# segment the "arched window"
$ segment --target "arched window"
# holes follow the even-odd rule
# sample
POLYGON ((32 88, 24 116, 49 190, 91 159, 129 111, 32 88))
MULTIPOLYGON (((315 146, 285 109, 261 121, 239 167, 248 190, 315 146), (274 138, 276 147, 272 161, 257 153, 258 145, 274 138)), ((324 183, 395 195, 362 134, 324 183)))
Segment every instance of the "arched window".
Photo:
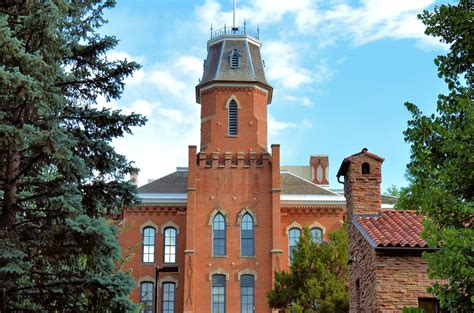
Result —
POLYGON ((156 232, 155 228, 151 227, 145 227, 143 230, 142 254, 142 262, 147 263, 152 263, 154 262, 155 250, 155 242, 156 232))
POLYGON ((298 244, 301 233, 301 230, 298 228, 291 228, 289 231, 289 253, 290 263, 292 263, 294 258, 294 253, 298 248, 298 244))
POLYGON ((228 109, 228 134, 231 135, 238 135, 238 107, 237 102, 233 99, 229 102, 228 109))
POLYGON ((321 243, 322 241, 322 237, 323 233, 322 229, 318 227, 315 227, 311 229, 311 233, 312 239, 314 243, 321 243))
POLYGON ((140 285, 140 302, 142 306, 140 313, 153 313, 153 301, 154 283, 152 282, 142 282, 140 285))
POLYGON ((255 299, 254 295, 255 283, 254 276, 252 275, 242 275, 241 277, 240 275, 241 305, 241 313, 253 313, 254 311, 254 299, 255 299))
POLYGON ((222 256, 226 255, 226 224, 224 216, 220 213, 216 214, 213 220, 213 255, 216 256, 222 256))
POLYGON ((370 164, 366 162, 365 161, 362 165, 362 174, 370 174, 370 164))
POLYGON ((255 255, 254 246, 254 223, 253 218, 249 213, 245 213, 241 221, 241 255, 244 256, 253 256, 255 255))
POLYGON ((212 278, 212 313, 225 313, 226 311, 226 276, 224 275, 213 275, 212 278))
POLYGON ((167 227, 164 231, 164 263, 176 263, 176 244, 177 230, 173 227, 167 227))
POLYGON ((175 294, 176 284, 172 282, 164 282, 162 286, 162 312, 165 313, 175 313, 175 294))

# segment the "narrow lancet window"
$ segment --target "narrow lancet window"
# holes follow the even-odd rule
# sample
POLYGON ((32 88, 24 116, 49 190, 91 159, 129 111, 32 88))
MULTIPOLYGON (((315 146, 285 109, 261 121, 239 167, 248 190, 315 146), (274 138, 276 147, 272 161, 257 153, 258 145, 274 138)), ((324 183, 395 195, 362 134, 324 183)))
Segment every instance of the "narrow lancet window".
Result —
POLYGON ((231 135, 238 135, 238 107, 237 102, 233 99, 229 102, 228 113, 228 134, 231 135))
POLYGON ((243 217, 241 223, 241 255, 244 256, 254 256, 254 222, 252 216, 248 213, 246 213, 243 217))
POLYGON ((216 256, 225 256, 226 254, 226 224, 224 216, 222 214, 218 213, 219 214, 216 214, 213 220, 213 255, 216 256))

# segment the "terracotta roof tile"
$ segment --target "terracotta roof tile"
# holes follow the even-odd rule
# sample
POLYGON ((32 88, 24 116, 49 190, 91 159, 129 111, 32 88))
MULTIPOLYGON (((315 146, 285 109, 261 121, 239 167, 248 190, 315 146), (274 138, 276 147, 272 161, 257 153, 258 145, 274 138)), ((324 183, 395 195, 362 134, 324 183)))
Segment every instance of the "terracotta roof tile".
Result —
POLYGON ((427 247, 427 243, 421 237, 421 233, 424 228, 422 224, 423 218, 422 216, 417 215, 415 211, 407 210, 385 210, 380 216, 357 216, 354 218, 354 222, 359 229, 366 234, 375 245, 377 247, 410 247, 423 248, 427 247))

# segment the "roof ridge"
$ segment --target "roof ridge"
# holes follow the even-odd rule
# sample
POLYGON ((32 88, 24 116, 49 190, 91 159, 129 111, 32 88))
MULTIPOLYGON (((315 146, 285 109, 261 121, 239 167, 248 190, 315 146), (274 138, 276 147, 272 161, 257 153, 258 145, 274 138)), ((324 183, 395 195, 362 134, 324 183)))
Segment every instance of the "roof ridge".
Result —
POLYGON ((293 176, 310 184, 314 186, 324 190, 334 195, 340 196, 341 195, 337 193, 332 191, 327 188, 323 187, 320 185, 314 183, 293 173, 289 171, 284 174, 289 174, 293 176))

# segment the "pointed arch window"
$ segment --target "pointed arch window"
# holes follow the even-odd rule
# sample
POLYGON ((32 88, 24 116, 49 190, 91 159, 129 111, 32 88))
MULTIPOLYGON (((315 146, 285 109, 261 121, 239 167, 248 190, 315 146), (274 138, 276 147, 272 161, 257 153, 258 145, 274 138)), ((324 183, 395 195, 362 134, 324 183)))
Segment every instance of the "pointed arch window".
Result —
POLYGON ((237 49, 234 49, 230 52, 229 57, 229 62, 230 68, 240 68, 240 54, 239 54, 237 49))
POLYGON ((167 227, 164 231, 164 263, 176 263, 176 250, 177 230, 173 227, 167 227))
POLYGON ((294 259, 294 254, 296 250, 297 252, 298 247, 298 243, 300 238, 301 232, 302 231, 298 228, 291 228, 289 231, 289 254, 290 264, 292 263, 294 259))
POLYGON ((321 228, 317 227, 313 227, 311 230, 311 234, 313 242, 316 243, 321 243, 322 241, 323 232, 321 228))
POLYGON ((245 213, 241 221, 241 255, 244 256, 253 256, 255 255, 254 242, 254 222, 253 218, 249 213, 245 213))
POLYGON ((238 135, 238 106, 237 102, 233 99, 229 102, 228 111, 228 134, 231 135, 238 135))
POLYGON ((220 213, 219 213, 214 216, 212 225, 213 227, 213 256, 225 256, 226 254, 226 224, 224 216, 220 213))

